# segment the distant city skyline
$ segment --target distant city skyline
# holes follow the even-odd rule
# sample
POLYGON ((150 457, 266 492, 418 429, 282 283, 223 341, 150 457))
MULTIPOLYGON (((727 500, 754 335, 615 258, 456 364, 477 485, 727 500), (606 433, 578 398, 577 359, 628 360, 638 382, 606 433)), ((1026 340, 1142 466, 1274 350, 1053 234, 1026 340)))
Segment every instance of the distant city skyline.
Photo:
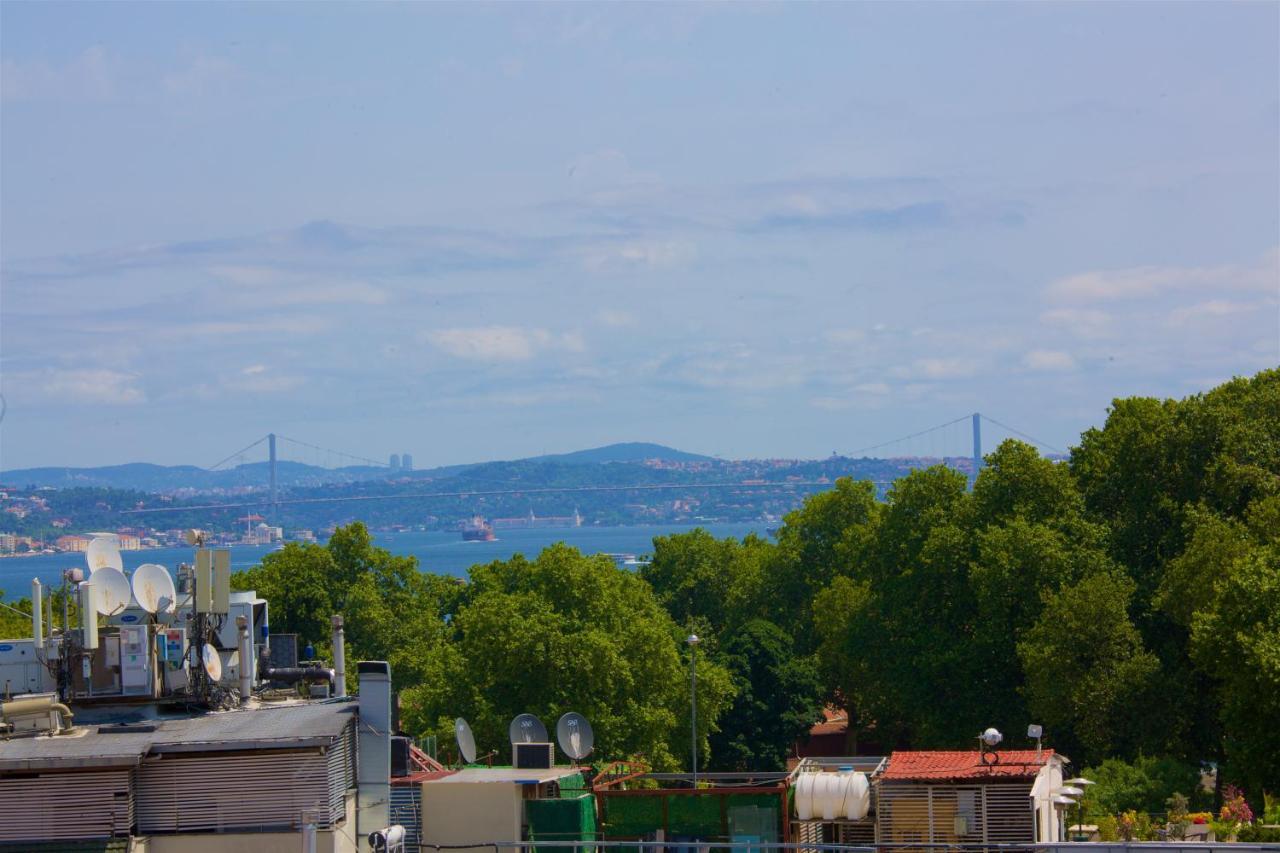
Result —
POLYGON ((1135 395, 1182 397, 1280 363, 1280 4, 524 4, 6 4, 0 5, 0 384, 8 409, 0 428, 0 469, 125 463, 209 464, 271 430, 386 461, 393 452, 423 468, 643 441, 729 458, 825 458, 980 410, 1061 448, 1104 419, 1111 398, 1135 395))

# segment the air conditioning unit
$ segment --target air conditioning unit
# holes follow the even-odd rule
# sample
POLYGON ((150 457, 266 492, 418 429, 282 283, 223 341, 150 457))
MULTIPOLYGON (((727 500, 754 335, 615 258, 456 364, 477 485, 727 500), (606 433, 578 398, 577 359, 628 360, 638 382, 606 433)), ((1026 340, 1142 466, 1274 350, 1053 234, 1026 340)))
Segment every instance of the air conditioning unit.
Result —
POLYGON ((515 769, 544 769, 551 768, 554 764, 554 745, 550 743, 514 743, 513 748, 514 752, 513 759, 515 769))

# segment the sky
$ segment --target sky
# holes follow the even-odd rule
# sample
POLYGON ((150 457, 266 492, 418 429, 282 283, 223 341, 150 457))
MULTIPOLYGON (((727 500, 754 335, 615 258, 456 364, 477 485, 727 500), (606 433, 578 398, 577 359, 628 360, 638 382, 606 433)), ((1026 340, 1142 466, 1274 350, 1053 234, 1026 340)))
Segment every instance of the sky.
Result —
POLYGON ((728 457, 816 457, 852 451, 979 411, 1061 449, 1104 420, 1114 397, 1184 396, 1280 362, 1280 3, 619 4, 3 3, 0 7, 0 359, 0 468, 146 462, 209 465, 271 431, 373 459, 410 451, 417 466, 509 458, 639 440, 728 457))

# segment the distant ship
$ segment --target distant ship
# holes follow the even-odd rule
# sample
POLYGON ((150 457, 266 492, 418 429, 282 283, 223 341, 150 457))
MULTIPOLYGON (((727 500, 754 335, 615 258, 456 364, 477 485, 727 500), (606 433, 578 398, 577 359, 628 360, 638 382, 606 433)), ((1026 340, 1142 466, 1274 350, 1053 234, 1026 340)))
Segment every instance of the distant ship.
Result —
POLYGON ((462 538, 466 541, 494 541, 496 538, 491 525, 480 515, 476 515, 462 528, 462 538))

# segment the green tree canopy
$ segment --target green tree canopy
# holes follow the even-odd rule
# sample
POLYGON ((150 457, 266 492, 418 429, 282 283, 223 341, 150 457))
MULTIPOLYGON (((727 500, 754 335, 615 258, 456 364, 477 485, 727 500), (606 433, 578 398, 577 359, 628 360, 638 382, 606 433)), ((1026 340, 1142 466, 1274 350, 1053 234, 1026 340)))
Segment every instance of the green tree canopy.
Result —
MULTIPOLYGON (((618 567, 606 556, 588 557, 562 543, 545 549, 532 562, 520 556, 473 568, 470 582, 450 626, 449 642, 435 647, 426 668, 426 677, 403 694, 404 719, 411 731, 451 736, 453 718, 463 716, 471 723, 481 749, 507 754, 507 724, 517 713, 531 712, 550 724, 566 711, 578 711, 592 721, 600 754, 609 757, 641 755, 654 767, 668 769, 687 765, 690 699, 684 634, 657 602, 650 587, 639 577, 618 567)), ((705 757, 706 739, 733 693, 730 674, 701 654, 698 658, 699 737, 705 757)))

